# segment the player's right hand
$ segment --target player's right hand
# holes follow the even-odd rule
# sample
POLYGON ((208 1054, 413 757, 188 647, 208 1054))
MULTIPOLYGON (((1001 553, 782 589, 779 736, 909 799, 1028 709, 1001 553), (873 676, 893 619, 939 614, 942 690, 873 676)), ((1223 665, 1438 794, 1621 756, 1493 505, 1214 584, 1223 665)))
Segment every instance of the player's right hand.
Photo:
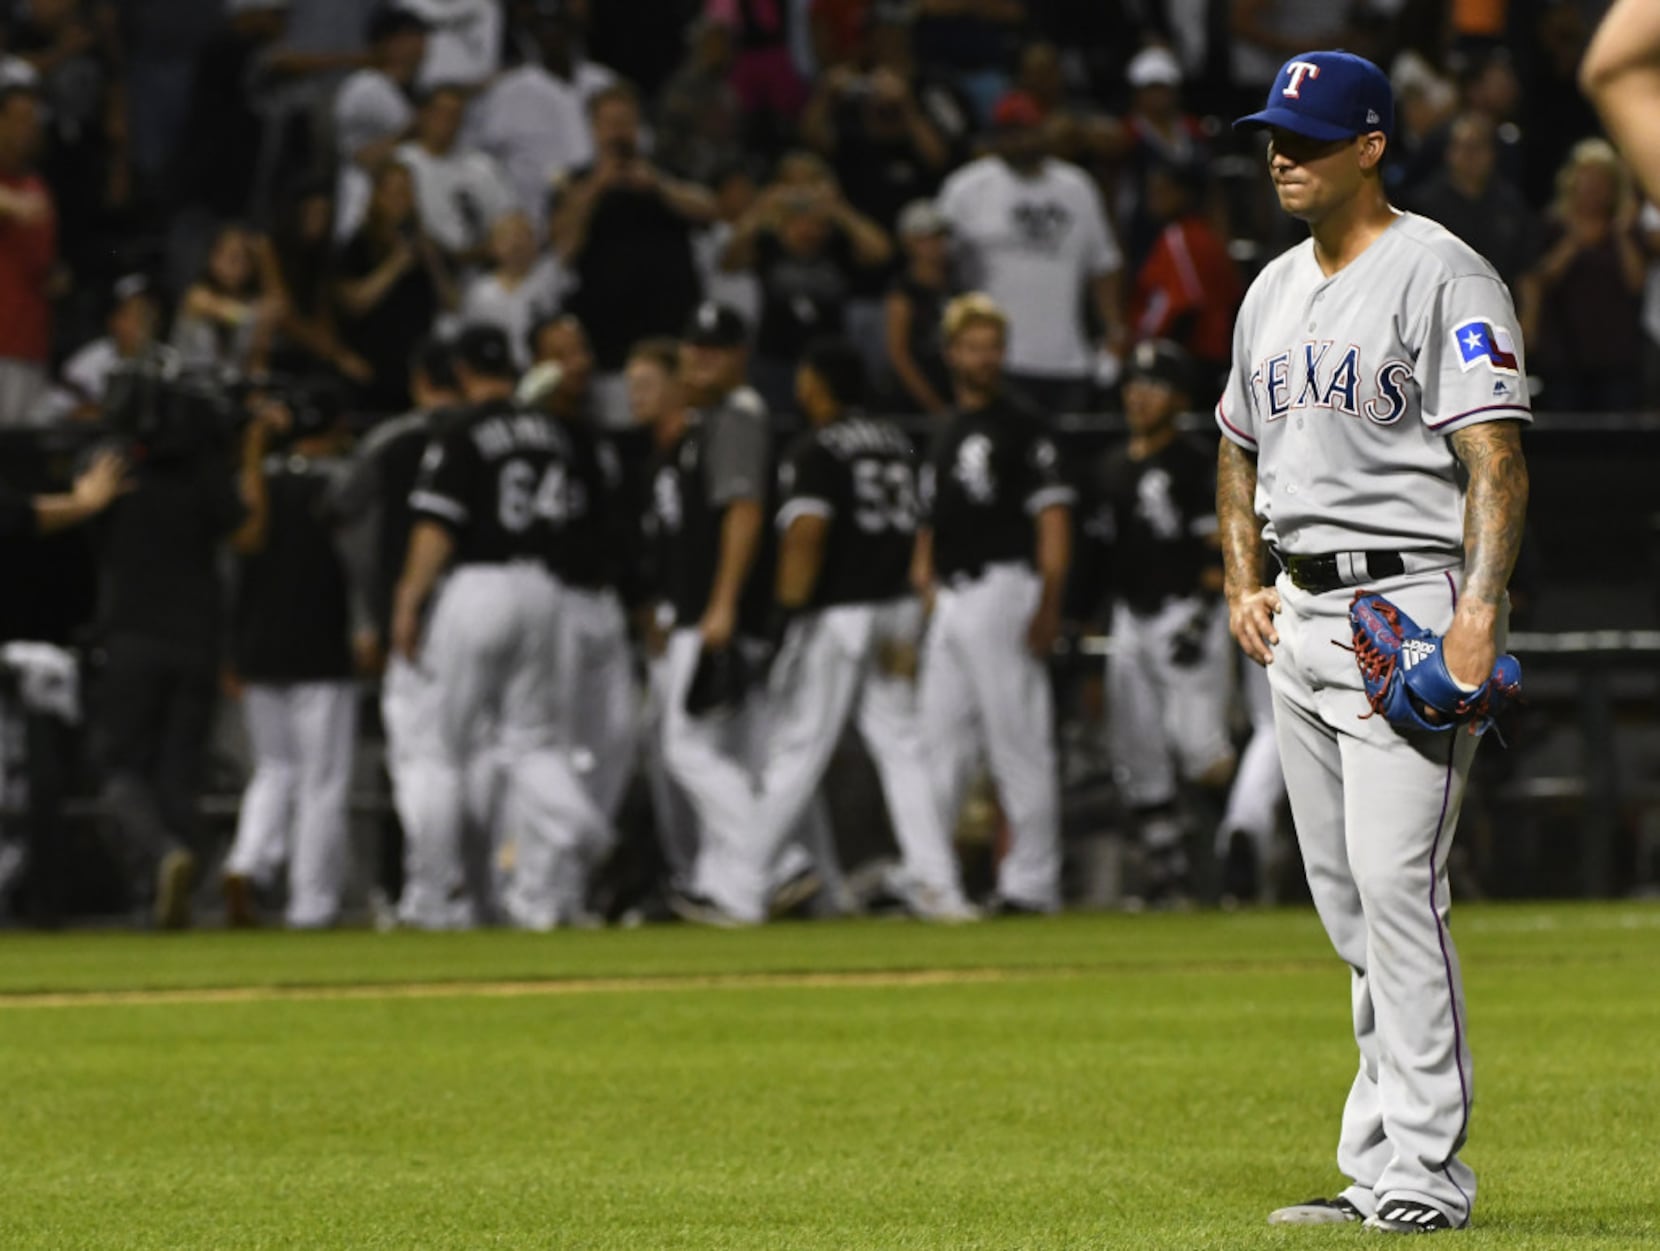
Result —
POLYGON ((1277 590, 1272 587, 1264 587, 1229 599, 1229 621, 1231 633, 1247 656, 1260 665, 1267 666, 1273 662, 1273 647, 1279 640, 1273 617, 1281 611, 1281 601, 1277 590))

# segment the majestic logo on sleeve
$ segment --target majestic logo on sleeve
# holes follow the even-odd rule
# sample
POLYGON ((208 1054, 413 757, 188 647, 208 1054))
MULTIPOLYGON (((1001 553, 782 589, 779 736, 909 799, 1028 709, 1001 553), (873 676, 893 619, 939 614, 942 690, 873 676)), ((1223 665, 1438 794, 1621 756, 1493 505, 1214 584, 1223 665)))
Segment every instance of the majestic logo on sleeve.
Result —
POLYGON ((1520 371, 1513 338, 1505 327, 1483 318, 1465 320, 1451 331, 1458 352, 1462 371, 1467 372, 1479 365, 1484 365, 1492 372, 1515 375, 1520 371))
POLYGON ((1316 64, 1300 60, 1292 62, 1287 68, 1288 80, 1287 86, 1281 91, 1284 97, 1295 99, 1300 98, 1301 88, 1305 80, 1314 80, 1320 76, 1320 67, 1316 64))

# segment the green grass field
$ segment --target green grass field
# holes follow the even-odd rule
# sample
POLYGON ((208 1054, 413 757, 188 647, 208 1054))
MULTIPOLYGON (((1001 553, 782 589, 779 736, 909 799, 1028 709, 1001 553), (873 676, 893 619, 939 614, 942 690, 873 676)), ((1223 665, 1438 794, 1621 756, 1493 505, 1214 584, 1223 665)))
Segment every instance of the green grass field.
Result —
MULTIPOLYGON (((4 936, 0 951, 0 1247, 71 1250, 516 1248, 1318 1248, 1378 1238, 1357 1228, 1269 1230, 1268 1208, 1333 1190, 1336 1118, 1354 1066, 1347 1022, 1347 979, 1309 913, 1266 914, 1063 918, 946 930, 879 922, 785 926, 739 934, 672 928, 558 935, 264 934, 4 936)), ((1469 983, 1479 1099, 1468 1158, 1482 1178, 1475 1230, 1450 1237, 1473 1248, 1627 1248, 1660 1240, 1660 906, 1461 908, 1456 923, 1469 983)))

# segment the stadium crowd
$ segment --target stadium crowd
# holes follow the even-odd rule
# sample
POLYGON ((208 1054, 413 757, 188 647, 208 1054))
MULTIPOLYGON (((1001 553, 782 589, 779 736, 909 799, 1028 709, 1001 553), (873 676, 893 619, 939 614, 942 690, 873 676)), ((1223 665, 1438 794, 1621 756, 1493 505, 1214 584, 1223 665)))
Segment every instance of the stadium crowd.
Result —
MULTIPOLYGON (((882 896, 944 920, 973 915, 958 879, 911 836, 905 795, 883 780, 903 868, 875 884, 846 883, 811 785, 784 814, 734 816, 724 768, 769 778, 768 731, 681 725, 698 649, 784 630, 741 604, 747 584, 773 593, 770 543, 730 532, 797 437, 864 411, 908 416, 917 447, 966 396, 1017 395, 1048 415, 1125 407, 1131 439, 1098 468, 1034 463, 1026 550, 967 561, 964 577, 1009 558, 1038 565, 1054 618, 1112 619, 1114 638, 1175 665, 1165 691, 1137 691, 1110 677, 1108 704, 1137 712, 1110 737, 1121 790, 1145 849, 1142 895, 1168 899, 1187 890, 1186 844, 1215 832, 1233 894, 1257 894, 1277 799, 1259 692, 1233 690, 1217 613, 1205 475, 1172 423, 1182 407, 1207 408, 1226 369, 1234 313, 1250 272, 1289 241, 1255 148, 1219 120, 1254 109, 1283 58, 1313 44, 1360 50, 1388 69, 1399 101, 1387 180, 1396 203, 1441 221, 1490 258, 1516 294, 1540 407, 1619 412, 1660 395, 1660 207, 1643 204, 1574 82, 1597 5, 1425 0, 484 0, 13 0, 0 66, 0 425, 101 430, 144 364, 264 382, 237 396, 244 419, 211 456, 155 455, 153 428, 90 461, 71 493, 6 508, 8 529, 55 528, 97 516, 100 581, 92 719, 105 800, 163 925, 186 922, 202 843, 196 810, 215 703, 226 686, 244 703, 254 763, 223 881, 232 920, 251 922, 281 877, 291 925, 333 924, 342 907, 359 678, 380 679, 397 808, 410 839, 401 920, 438 929, 497 918, 537 928, 586 922, 606 832, 555 847, 532 889, 498 888, 504 854, 464 867, 460 832, 414 831, 438 808, 425 755, 400 780, 397 757, 438 716, 419 660, 433 584, 410 580, 423 535, 466 514, 465 486, 434 481, 452 408, 512 403, 594 436, 594 560, 552 570, 580 608, 565 611, 551 717, 597 831, 616 822, 638 753, 678 910, 702 920, 754 921, 820 894, 831 911, 882 896), (775 825, 779 852, 762 868, 708 870, 711 828, 775 825), (694 542, 662 497, 691 431, 708 461, 694 542), (1053 508, 1080 542, 1069 560, 1045 546, 1053 508), (1177 778, 1216 798, 1196 819, 1177 778), (1141 555, 1123 532, 1146 522, 1141 555)), ((1045 911, 1059 903, 1058 868, 1041 865, 1056 817, 1024 789, 1033 771, 995 725, 1053 735, 1051 711, 984 691, 976 709, 1011 844, 993 907, 1045 911)), ((489 832, 512 770, 497 706, 480 780, 461 778, 452 804, 489 832)), ((515 503, 536 526, 555 505, 529 486, 515 503)), ((909 597, 910 568, 864 598, 909 597)))

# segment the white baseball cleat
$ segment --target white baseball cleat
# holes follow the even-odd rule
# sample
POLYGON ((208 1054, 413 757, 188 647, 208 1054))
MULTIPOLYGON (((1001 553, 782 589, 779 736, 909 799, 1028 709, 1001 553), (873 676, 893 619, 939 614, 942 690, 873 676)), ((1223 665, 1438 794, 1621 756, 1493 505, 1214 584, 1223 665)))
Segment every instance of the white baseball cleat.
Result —
POLYGON ((1339 1197, 1332 1199, 1315 1199, 1278 1209, 1269 1214, 1268 1221, 1269 1225, 1294 1226, 1330 1225, 1359 1222, 1364 1219, 1363 1213, 1346 1198, 1339 1197))

